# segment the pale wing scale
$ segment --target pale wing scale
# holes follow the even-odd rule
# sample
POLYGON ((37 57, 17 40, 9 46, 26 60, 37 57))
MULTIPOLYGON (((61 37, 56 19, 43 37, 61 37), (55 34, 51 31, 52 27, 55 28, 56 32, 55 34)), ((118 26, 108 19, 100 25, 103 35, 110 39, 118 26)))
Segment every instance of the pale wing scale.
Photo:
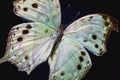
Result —
POLYGON ((63 36, 62 40, 59 45, 52 54, 49 58, 50 71, 49 80, 79 80, 84 77, 85 74, 87 73, 91 66, 91 61, 89 55, 82 45, 77 41, 68 36, 63 36))
POLYGON ((35 67, 41 63, 47 60, 47 59, 50 54, 53 47, 54 43, 56 39, 56 35, 54 30, 50 29, 49 27, 44 24, 39 22, 40 23, 23 23, 16 26, 12 28, 9 34, 7 46, 5 55, 1 60, 0 58, 0 63, 7 61, 9 61, 17 66, 19 70, 24 71, 25 71, 29 74, 35 67))
POLYGON ((106 14, 90 14, 92 15, 88 15, 81 18, 77 20, 68 26, 66 30, 64 31, 64 35, 72 36, 70 37, 74 39, 75 39, 80 42, 78 43, 81 44, 86 48, 96 55, 99 56, 105 53, 106 49, 106 43, 108 36, 109 38, 110 32, 113 30, 117 30, 118 32, 117 20, 114 18, 106 14))
POLYGON ((61 16, 60 7, 59 0, 18 0, 14 1, 14 10, 15 14, 19 16, 27 19, 30 20, 38 22, 42 22, 49 26, 49 27, 53 28, 57 30, 60 25, 61 21, 61 16))

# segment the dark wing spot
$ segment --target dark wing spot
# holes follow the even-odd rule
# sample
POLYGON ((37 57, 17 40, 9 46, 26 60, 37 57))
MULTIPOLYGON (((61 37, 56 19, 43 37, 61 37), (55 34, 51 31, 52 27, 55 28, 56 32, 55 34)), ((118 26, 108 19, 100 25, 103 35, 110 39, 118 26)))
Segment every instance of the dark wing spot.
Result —
POLYGON ((96 40, 97 38, 97 36, 96 35, 92 35, 92 39, 96 40))
POLYGON ((95 44, 95 48, 98 48, 98 46, 99 45, 95 44))
POLYGON ((19 27, 15 28, 18 30, 19 30, 19 27))
POLYGON ((15 36, 15 33, 13 33, 13 36, 15 36))
POLYGON ((81 55, 84 56, 86 55, 85 51, 81 51, 81 55))
POLYGON ((29 23, 26 27, 27 29, 31 29, 32 27, 29 23))
POLYGON ((22 33, 24 34, 28 34, 30 32, 27 30, 23 30, 22 33))
POLYGON ((27 54, 24 58, 26 59, 24 60, 28 60, 29 58, 29 56, 27 54))
POLYGON ((102 47, 101 49, 100 47, 100 52, 103 51, 102 47))
POLYGON ((81 70, 81 65, 79 63, 77 66, 78 71, 79 70, 81 70))
POLYGON ((105 22, 105 24, 104 22, 105 26, 109 26, 109 22, 105 22))
POLYGON ((91 62, 88 61, 85 63, 89 64, 91 62))
POLYGON ((14 46, 12 46, 12 51, 14 48, 14 46))
POLYGON ((80 55, 79 59, 82 63, 83 62, 84 58, 81 56, 80 55))
POLYGON ((107 20, 107 16, 103 15, 102 18, 106 20, 107 20))
POLYGON ((48 29, 47 30, 46 28, 45 33, 48 33, 48 29))
POLYGON ((104 34, 103 34, 105 38, 106 36, 105 32, 104 34))
POLYGON ((61 76, 65 76, 63 75, 65 74, 63 70, 60 74, 61 76))
POLYGON ((33 8, 38 8, 38 4, 34 3, 32 5, 33 8))
POLYGON ((23 39, 23 37, 20 37, 16 39, 18 40, 16 41, 21 42, 23 39))
POLYGON ((84 38, 83 42, 87 42, 89 40, 85 39, 84 38))
POLYGON ((26 8, 23 8, 23 12, 24 10, 25 12, 28 11, 28 8, 24 7, 26 8))
POLYGON ((90 16, 90 19, 94 18, 92 17, 94 16, 90 16))

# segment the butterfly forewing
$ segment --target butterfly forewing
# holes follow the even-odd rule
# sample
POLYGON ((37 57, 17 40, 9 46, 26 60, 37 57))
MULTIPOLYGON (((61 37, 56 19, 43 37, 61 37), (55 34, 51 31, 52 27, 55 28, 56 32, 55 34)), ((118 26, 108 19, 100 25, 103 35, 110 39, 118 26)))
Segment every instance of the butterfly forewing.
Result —
POLYGON ((61 22, 61 14, 60 9, 59 0, 15 0, 14 3, 14 10, 15 14, 19 16, 27 19, 30 20, 38 22, 42 22, 49 26, 50 27, 56 29, 58 28, 61 22))
POLYGON ((115 20, 113 17, 112 17, 108 15, 104 14, 90 14, 92 15, 88 15, 77 20, 67 27, 68 28, 64 31, 64 35, 72 36, 70 37, 73 38, 78 41, 79 41, 79 44, 81 44, 86 48, 96 55, 99 56, 103 54, 104 52, 105 54, 106 48, 106 43, 107 39, 109 36, 110 32, 114 29, 118 30, 116 23, 117 24, 116 18, 115 20))
POLYGON ((49 80, 80 80, 87 72, 90 69, 91 65, 91 61, 89 56, 87 52, 78 41, 75 40, 68 36, 63 36, 62 40, 59 45, 55 50, 53 54, 50 56, 49 61, 50 69, 50 73, 49 80))
POLYGON ((40 23, 23 23, 16 26, 12 28, 9 34, 8 40, 6 53, 4 57, 0 60, 0 63, 7 61, 9 61, 14 64, 20 69, 18 70, 25 71, 29 74, 36 66, 45 61, 46 61, 46 60, 50 54, 53 46, 56 39, 56 35, 54 30, 50 29, 49 27, 44 24, 39 22, 40 23))

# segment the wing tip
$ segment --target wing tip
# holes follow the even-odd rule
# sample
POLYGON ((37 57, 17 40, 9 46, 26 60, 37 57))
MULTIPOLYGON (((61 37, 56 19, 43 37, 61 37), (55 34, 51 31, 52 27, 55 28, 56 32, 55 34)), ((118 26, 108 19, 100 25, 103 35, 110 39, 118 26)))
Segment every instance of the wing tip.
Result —
POLYGON ((107 20, 107 17, 109 19, 112 25, 111 27, 113 28, 110 30, 116 30, 114 31, 119 32, 118 21, 116 18, 108 14, 102 13, 97 13, 103 17, 103 19, 107 20))
POLYGON ((0 64, 1 64, 7 61, 8 60, 4 57, 0 59, 0 64))

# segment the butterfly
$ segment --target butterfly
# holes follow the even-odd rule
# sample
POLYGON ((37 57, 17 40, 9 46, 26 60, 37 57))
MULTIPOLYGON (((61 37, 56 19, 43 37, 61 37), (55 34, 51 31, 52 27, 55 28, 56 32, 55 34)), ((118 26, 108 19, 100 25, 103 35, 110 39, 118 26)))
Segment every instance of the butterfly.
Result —
POLYGON ((16 15, 22 17, 31 21, 32 22, 23 23, 15 26, 10 30, 7 41, 6 53, 2 59, 0 59, 0 63, 2 63, 8 61, 12 63, 17 66, 20 71, 24 71, 28 74, 29 74, 40 64, 48 60, 48 61, 50 68, 49 80, 78 80, 82 79, 89 70, 91 68, 92 64, 90 57, 86 49, 90 51, 95 55, 99 56, 103 55, 106 51, 106 43, 111 31, 114 30, 118 31, 117 22, 117 20, 109 15, 101 13, 99 13, 87 15, 78 19, 72 23, 66 28, 64 28, 61 24, 61 10, 59 0, 15 0, 13 4, 14 4, 14 11, 16 15))

